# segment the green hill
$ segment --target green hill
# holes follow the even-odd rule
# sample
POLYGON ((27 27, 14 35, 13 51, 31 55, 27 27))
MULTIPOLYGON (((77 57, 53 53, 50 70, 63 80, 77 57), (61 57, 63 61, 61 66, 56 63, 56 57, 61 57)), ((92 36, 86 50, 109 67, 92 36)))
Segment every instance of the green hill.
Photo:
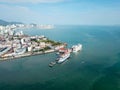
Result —
POLYGON ((24 24, 21 22, 11 22, 5 21, 0 19, 0 25, 6 26, 6 25, 19 24, 24 24))

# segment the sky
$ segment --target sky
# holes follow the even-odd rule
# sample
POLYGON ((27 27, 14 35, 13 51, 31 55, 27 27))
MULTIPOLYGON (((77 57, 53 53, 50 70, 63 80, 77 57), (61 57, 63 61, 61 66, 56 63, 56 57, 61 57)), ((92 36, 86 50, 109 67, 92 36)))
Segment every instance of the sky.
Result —
POLYGON ((8 21, 17 21, 27 23, 46 24, 66 25, 120 25, 120 0, 0 0, 0 19, 2 19, 8 21))

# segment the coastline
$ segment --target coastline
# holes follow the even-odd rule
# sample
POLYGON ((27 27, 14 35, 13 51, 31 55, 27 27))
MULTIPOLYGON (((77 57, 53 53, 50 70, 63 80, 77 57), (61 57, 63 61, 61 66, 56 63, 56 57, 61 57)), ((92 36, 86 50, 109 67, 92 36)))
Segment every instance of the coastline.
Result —
MULTIPOLYGON (((2 28, 0 31, 0 61, 8 60, 13 59, 25 57, 36 55, 44 54, 54 52, 60 48, 65 47, 66 45, 66 43, 64 43, 52 40, 43 35, 38 35, 30 36, 26 34, 24 34, 22 30, 20 31, 15 30, 17 29, 24 26, 25 25, 19 25, 17 28, 17 25, 14 25, 14 29, 11 25, 9 26, 1 26, 2 28), (9 29, 6 28, 9 27, 9 29)), ((46 27, 45 25, 44 27, 46 27)))
POLYGON ((32 56, 41 55, 51 53, 57 51, 52 49, 50 50, 48 50, 44 52, 33 52, 35 53, 28 52, 21 55, 14 56, 2 58, 0 58, 0 61, 12 60, 16 59, 21 58, 32 56))

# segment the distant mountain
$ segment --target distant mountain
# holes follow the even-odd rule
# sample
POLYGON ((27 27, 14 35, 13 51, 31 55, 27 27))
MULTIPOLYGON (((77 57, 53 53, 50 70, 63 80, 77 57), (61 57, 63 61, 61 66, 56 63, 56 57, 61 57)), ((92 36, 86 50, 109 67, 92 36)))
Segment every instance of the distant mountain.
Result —
POLYGON ((11 22, 5 21, 0 19, 0 25, 6 26, 6 25, 19 24, 24 24, 21 22, 11 22))

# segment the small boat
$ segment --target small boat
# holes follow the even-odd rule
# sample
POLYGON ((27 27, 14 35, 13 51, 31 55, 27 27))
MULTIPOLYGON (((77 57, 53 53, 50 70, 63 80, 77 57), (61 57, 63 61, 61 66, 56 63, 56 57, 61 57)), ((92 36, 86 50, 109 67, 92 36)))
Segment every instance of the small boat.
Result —
POLYGON ((73 45, 72 48, 72 52, 77 52, 81 50, 82 50, 82 44, 77 44, 79 45, 73 45))
POLYGON ((50 62, 49 67, 53 67, 56 63, 57 62, 50 62))

